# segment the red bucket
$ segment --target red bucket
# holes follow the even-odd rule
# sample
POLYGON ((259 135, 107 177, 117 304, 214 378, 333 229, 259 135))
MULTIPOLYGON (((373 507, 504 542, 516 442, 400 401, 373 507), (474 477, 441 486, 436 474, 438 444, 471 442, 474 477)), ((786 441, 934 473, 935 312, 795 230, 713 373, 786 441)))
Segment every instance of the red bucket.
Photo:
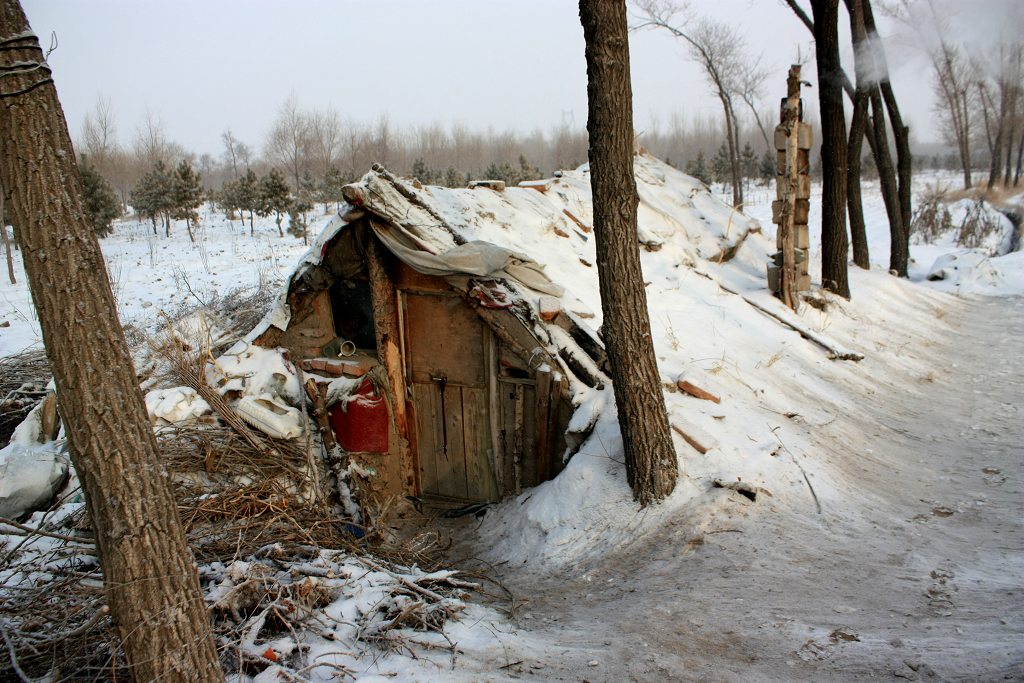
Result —
POLYGON ((329 409, 329 420, 338 443, 343 450, 351 452, 388 453, 389 414, 386 401, 383 395, 378 393, 370 379, 366 378, 351 398, 345 403, 339 403, 329 409))

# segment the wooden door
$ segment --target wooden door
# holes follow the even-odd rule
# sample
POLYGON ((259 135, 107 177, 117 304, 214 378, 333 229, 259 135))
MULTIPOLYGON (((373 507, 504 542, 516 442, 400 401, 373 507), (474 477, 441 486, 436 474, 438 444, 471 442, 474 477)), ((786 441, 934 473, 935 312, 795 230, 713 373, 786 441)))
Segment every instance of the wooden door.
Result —
POLYGON ((448 294, 416 294, 407 292, 404 296, 407 368, 416 415, 416 437, 422 494, 457 501, 484 502, 497 500, 498 495, 491 463, 493 459, 490 426, 487 358, 488 330, 461 297, 448 294))

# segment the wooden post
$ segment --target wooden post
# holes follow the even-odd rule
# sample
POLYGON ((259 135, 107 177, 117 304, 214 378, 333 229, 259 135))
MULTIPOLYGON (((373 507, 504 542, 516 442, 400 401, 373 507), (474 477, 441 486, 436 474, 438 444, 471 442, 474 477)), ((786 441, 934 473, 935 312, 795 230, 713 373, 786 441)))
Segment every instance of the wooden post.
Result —
POLYGON ((387 391, 399 444, 403 476, 403 488, 406 495, 419 495, 418 470, 410 443, 410 426, 406 403, 407 396, 403 364, 403 354, 401 346, 401 328, 399 322, 399 307, 397 290, 386 263, 383 248, 371 230, 367 230, 369 243, 366 254, 372 306, 374 318, 378 360, 384 367, 388 380, 387 391))
POLYGON ((802 122, 800 94, 800 65, 792 65, 787 80, 787 97, 781 102, 780 125, 776 128, 775 141, 778 154, 777 199, 773 204, 773 219, 778 225, 777 245, 780 256, 769 269, 778 268, 777 294, 787 306, 796 311, 799 304, 798 292, 809 289, 809 276, 807 268, 809 249, 808 219, 810 186, 809 179, 809 152, 812 141, 810 125, 802 122))

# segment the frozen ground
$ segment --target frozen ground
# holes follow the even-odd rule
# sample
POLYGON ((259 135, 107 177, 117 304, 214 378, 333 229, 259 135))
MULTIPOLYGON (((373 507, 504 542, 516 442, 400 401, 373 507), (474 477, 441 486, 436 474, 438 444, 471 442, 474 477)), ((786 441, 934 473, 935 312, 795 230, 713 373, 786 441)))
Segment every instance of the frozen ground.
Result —
MULTIPOLYGON (((466 680, 526 679, 571 681, 742 680, 1024 680, 1024 551, 1021 398, 1024 393, 1024 360, 1012 348, 1024 333, 1024 299, 1012 298, 955 302, 942 315, 946 332, 933 345, 915 353, 934 365, 934 375, 924 378, 865 360, 863 370, 877 378, 874 389, 820 426, 798 420, 809 441, 807 449, 777 456, 803 463, 822 503, 820 514, 806 484, 791 505, 763 494, 754 501, 720 488, 700 507, 677 509, 652 525, 638 518, 617 523, 636 532, 607 554, 596 548, 566 566, 549 571, 501 565, 497 569, 518 601, 508 633, 496 633, 487 658, 474 663, 466 680), (832 477, 831 485, 820 486, 822 475, 832 477)), ((479 536, 472 549, 495 559, 502 550, 479 536)))
MULTIPOLYGON (((466 681, 523 679, 579 681, 740 680, 855 680, 893 677, 944 680, 1024 679, 1024 548, 1020 408, 1024 368, 1017 346, 1024 329, 1024 266, 1019 253, 986 260, 988 266, 936 284, 922 280, 936 258, 951 252, 951 246, 912 246, 911 282, 886 275, 888 231, 877 187, 864 188, 873 270, 851 269, 853 301, 824 300, 822 309, 805 307, 799 323, 865 355, 860 363, 828 360, 824 351, 721 288, 720 283, 761 303, 773 302, 763 290, 764 256, 772 249, 769 192, 754 190, 748 211, 765 225, 766 237, 752 235, 731 263, 674 267, 673 245, 645 257, 659 367, 668 384, 683 369, 723 397, 720 406, 667 392, 669 413, 710 434, 718 445, 703 456, 676 438, 683 475, 676 493, 663 504, 639 512, 629 498, 613 409, 605 410, 592 437, 557 479, 454 526, 453 562, 461 567, 487 567, 514 595, 514 601, 478 599, 445 633, 458 644, 457 653, 335 655, 364 680, 466 681), (716 480, 755 486, 756 501, 712 484, 716 480)), ((272 221, 258 222, 256 240, 240 225, 207 213, 199 245, 190 245, 180 229, 174 239, 153 238, 148 226, 126 222, 103 244, 125 320, 145 326, 158 323, 157 311, 284 276, 304 250, 298 239, 278 237, 272 221)), ((15 353, 39 340, 23 276, 18 286, 0 285, 0 356, 15 353)), ((320 640, 313 648, 329 662, 339 646, 320 640)), ((812 243, 812 273, 818 273, 819 248, 812 243)), ((811 225, 818 224, 817 203, 812 201, 811 225)), ((330 670, 313 669, 313 679, 326 678, 330 670)))

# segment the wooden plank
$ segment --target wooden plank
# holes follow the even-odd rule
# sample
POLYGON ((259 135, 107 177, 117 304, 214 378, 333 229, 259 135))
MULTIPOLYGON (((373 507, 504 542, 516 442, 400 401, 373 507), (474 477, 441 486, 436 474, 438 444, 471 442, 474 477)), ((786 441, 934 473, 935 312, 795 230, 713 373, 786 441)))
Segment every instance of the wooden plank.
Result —
POLYGON ((500 412, 499 418, 501 450, 498 456, 498 467, 502 473, 503 486, 499 493, 503 497, 515 494, 515 463, 517 455, 515 449, 515 384, 504 381, 498 381, 498 388, 500 412))
POLYGON ((488 389, 464 388, 462 392, 463 400, 463 421, 465 440, 466 474, 468 493, 467 497, 475 501, 490 502, 498 500, 497 486, 488 455, 491 445, 488 403, 488 389))
POLYGON ((540 481, 545 481, 552 476, 551 456, 552 410, 552 378, 551 373, 538 371, 535 377, 536 405, 536 440, 535 449, 537 464, 537 476, 540 481))
POLYGON ((462 387, 449 384, 437 389, 443 408, 443 446, 437 453, 437 467, 438 489, 441 495, 461 499, 468 499, 466 456, 465 452, 462 387))
POLYGON ((522 462, 523 466, 522 483, 524 488, 535 486, 544 480, 539 473, 536 451, 537 435, 536 394, 535 385, 531 383, 525 383, 521 385, 523 393, 523 413, 522 462))
POLYGON ((716 440, 705 432, 699 427, 681 418, 672 418, 671 424, 672 428, 683 437, 685 441, 701 454, 705 454, 717 445, 716 440))
POLYGON ((417 447, 420 477, 420 492, 424 494, 439 494, 436 459, 439 448, 442 441, 441 430, 441 420, 438 390, 433 384, 413 383, 412 387, 413 399, 415 406, 417 429, 417 447))
POLYGON ((523 385, 517 383, 514 387, 514 422, 512 426, 513 440, 513 483, 515 495, 520 495, 523 485, 523 459, 524 451, 523 447, 524 439, 523 429, 524 423, 524 392, 523 385))
POLYGON ((699 387, 687 380, 680 378, 677 382, 677 387, 682 391, 689 395, 699 399, 711 401, 717 404, 721 404, 721 399, 717 396, 699 387))
POLYGON ((484 368, 484 339, 482 324, 471 308, 459 296, 410 294, 406 295, 405 319, 408 330, 407 350, 412 382, 430 382, 433 378, 444 377, 449 383, 463 386, 486 387, 486 378, 484 368))
POLYGON ((384 367, 389 382, 385 388, 391 409, 394 429, 398 438, 391 449, 399 456, 402 486, 405 495, 413 495, 417 492, 416 481, 416 468, 410 442, 410 423, 405 407, 406 392, 401 343, 402 332, 399 319, 398 296, 392 275, 394 263, 375 237, 371 237, 366 256, 368 271, 378 359, 384 367))

